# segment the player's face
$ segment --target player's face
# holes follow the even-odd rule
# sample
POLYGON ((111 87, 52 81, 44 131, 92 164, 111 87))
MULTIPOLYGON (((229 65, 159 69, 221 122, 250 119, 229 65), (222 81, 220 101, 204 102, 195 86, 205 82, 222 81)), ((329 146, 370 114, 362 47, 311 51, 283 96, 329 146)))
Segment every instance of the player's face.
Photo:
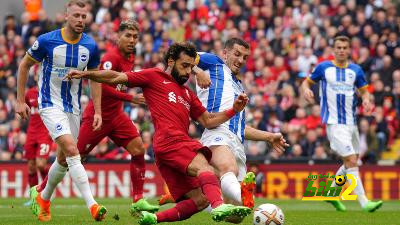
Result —
POLYGON ((193 58, 183 53, 181 53, 179 58, 175 62, 173 66, 171 74, 180 85, 183 85, 188 80, 193 68, 195 65, 195 58, 193 58))
POLYGON ((334 52, 335 60, 338 61, 342 62, 347 60, 349 56, 350 52, 350 50, 349 43, 345 41, 339 41, 339 40, 335 42, 334 47, 334 52))
POLYGON ((133 53, 135 48, 136 43, 137 45, 139 35, 137 30, 133 30, 127 29, 125 30, 120 32, 119 35, 119 43, 120 49, 126 53, 133 53))
POLYGON ((224 50, 226 65, 231 69, 232 73, 236 75, 239 74, 240 70, 245 64, 248 58, 250 53, 250 49, 248 49, 243 46, 238 44, 234 44, 234 46, 230 49, 226 49, 224 50))
POLYGON ((82 8, 76 5, 72 5, 67 9, 66 16, 66 23, 72 31, 79 34, 82 33, 85 27, 85 22, 87 15, 87 9, 86 7, 82 8))

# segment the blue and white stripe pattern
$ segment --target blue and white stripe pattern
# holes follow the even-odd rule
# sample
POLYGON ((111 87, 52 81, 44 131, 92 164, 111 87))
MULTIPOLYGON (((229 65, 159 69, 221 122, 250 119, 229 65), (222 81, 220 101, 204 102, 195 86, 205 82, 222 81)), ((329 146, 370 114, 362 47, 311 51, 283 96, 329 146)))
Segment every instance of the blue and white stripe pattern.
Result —
MULTIPOLYGON (((231 108, 237 96, 244 92, 244 89, 240 81, 233 75, 231 71, 219 57, 213 54, 207 53, 199 53, 199 58, 198 67, 210 74, 211 86, 206 89, 202 89, 198 86, 196 86, 197 94, 204 107, 206 107, 208 112, 221 112, 231 108)), ((221 125, 239 137, 242 143, 244 141, 245 117, 245 111, 243 110, 242 112, 238 113, 228 121, 221 125)))
POLYGON ((336 66, 332 61, 326 61, 319 64, 312 73, 309 78, 311 81, 320 83, 320 94, 321 116, 323 123, 330 124, 343 124, 352 125, 356 124, 356 110, 357 102, 356 89, 366 87, 367 83, 365 76, 362 70, 358 65, 350 63, 347 67, 343 68, 336 66))
POLYGON ((39 109, 50 107, 57 107, 67 112, 79 115, 80 111, 81 80, 63 81, 63 77, 67 74, 70 69, 76 69, 80 70, 97 68, 99 61, 99 55, 96 43, 90 36, 83 34, 80 39, 76 43, 65 40, 62 34, 62 30, 56 30, 40 36, 28 51, 29 56, 38 62, 42 62, 38 80, 39 94, 38 102, 39 104, 39 109))

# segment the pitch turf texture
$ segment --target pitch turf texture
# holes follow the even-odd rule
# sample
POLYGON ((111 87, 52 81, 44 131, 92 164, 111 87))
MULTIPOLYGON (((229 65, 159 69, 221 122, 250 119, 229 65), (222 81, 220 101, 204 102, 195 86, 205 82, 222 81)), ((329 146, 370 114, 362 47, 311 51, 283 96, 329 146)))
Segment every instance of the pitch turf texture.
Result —
MULTIPOLYGON (((360 210, 358 202, 354 201, 345 201, 348 211, 343 213, 335 211, 333 207, 329 204, 324 202, 306 202, 298 200, 287 200, 273 201, 265 199, 257 199, 256 206, 265 203, 272 203, 281 207, 285 215, 285 225, 363 225, 369 224, 378 225, 400 225, 400 201, 385 201, 382 207, 377 211, 373 213, 366 213, 360 210)), ((49 225, 52 224, 118 224, 122 225, 129 224, 137 224, 137 218, 132 218, 128 211, 130 203, 130 199, 98 199, 100 203, 104 204, 108 210, 107 218, 102 222, 96 222, 91 219, 89 212, 85 206, 82 199, 71 198, 73 199, 54 199, 51 209, 52 215, 52 220, 43 224, 49 225), (117 213, 119 220, 113 218, 117 213)), ((8 199, 0 198, 0 225, 8 225, 19 224, 23 225, 38 224, 42 224, 32 215, 31 210, 23 205, 26 199, 8 199)), ((206 212, 202 212, 185 221, 164 224, 179 224, 202 225, 219 224, 223 225, 230 224, 225 222, 217 223, 211 220, 211 216, 206 212)), ((252 224, 253 213, 246 218, 242 224, 252 224)), ((172 207, 172 203, 162 207, 162 209, 172 207)), ((149 200, 154 204, 157 200, 149 200)))

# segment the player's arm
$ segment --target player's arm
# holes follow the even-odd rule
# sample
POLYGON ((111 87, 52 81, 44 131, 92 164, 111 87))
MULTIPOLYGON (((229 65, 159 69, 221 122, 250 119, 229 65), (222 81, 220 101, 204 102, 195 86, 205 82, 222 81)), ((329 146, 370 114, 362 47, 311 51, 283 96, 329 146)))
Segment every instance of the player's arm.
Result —
POLYGON ((63 78, 68 80, 75 79, 86 78, 100 83, 113 84, 127 84, 128 82, 128 78, 127 74, 124 73, 111 70, 90 71, 86 71, 70 70, 69 73, 63 78))
POLYGON ((244 133, 244 138, 247 140, 260 141, 264 141, 270 143, 273 149, 274 150, 280 153, 282 153, 285 151, 285 147, 289 147, 289 146, 286 142, 281 133, 273 133, 260 130, 254 128, 247 125, 246 125, 244 133))
POLYGON ((26 104, 25 99, 25 92, 26 88, 25 88, 27 81, 29 70, 37 61, 36 61, 27 53, 21 61, 18 68, 17 83, 17 99, 16 103, 15 108, 16 113, 20 115, 22 119, 24 119, 28 118, 30 111, 29 106, 26 104))
POLYGON ((222 112, 214 113, 210 113, 206 111, 203 112, 197 119, 198 122, 204 127, 209 129, 214 128, 227 121, 231 118, 237 113, 242 111, 245 107, 248 101, 248 99, 247 95, 243 93, 243 94, 239 95, 237 99, 235 101, 232 108, 228 110, 222 112))
POLYGON ((113 86, 106 85, 102 85, 102 92, 103 96, 106 96, 112 98, 116 100, 123 101, 131 102, 137 104, 143 104, 146 102, 142 94, 133 95, 119 91, 112 87, 113 86))
POLYGON ((314 94, 312 90, 311 89, 311 85, 312 85, 320 81, 323 76, 324 71, 324 67, 323 63, 318 65, 317 65, 312 72, 310 76, 307 76, 305 80, 302 83, 300 89, 301 92, 305 98, 309 103, 313 103, 314 101, 314 94))
POLYGON ((369 92, 368 91, 368 84, 366 80, 365 75, 361 68, 360 67, 356 74, 355 86, 356 86, 359 93, 362 99, 362 104, 364 109, 366 113, 369 113, 370 112, 372 108, 371 101, 371 96, 369 92))
POLYGON ((211 84, 210 76, 203 70, 197 66, 194 66, 193 69, 193 71, 196 77, 197 85, 202 88, 208 88, 211 84))
MULTIPOLYGON (((101 84, 92 80, 89 80, 90 89, 94 107, 95 114, 94 115, 93 122, 92 126, 94 131, 100 130, 102 124, 102 120, 101 101, 102 90, 101 89, 101 84)), ((96 71, 97 69, 98 68, 94 69, 89 69, 89 71, 96 71)))

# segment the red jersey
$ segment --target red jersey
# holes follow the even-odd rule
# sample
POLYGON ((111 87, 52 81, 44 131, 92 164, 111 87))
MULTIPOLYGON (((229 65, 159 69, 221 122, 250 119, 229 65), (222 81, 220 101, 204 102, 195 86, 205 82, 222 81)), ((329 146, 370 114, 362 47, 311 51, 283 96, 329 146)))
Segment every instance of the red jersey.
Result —
POLYGON ((188 132, 190 121, 190 117, 195 120, 206 111, 197 96, 188 88, 180 85, 175 81, 173 77, 160 70, 157 68, 151 68, 149 69, 145 69, 138 72, 128 72, 128 86, 133 87, 141 87, 147 104, 149 108, 155 129, 153 144, 155 150, 172 150, 180 142, 188 140, 192 141, 194 140, 189 137, 188 132))
MULTIPOLYGON (((102 88, 101 108, 103 120, 110 120, 123 111, 123 101, 131 101, 133 96, 124 92, 128 89, 123 85, 115 85, 101 84, 102 88)), ((120 72, 128 72, 133 70, 134 64, 134 55, 132 54, 129 59, 125 58, 122 54, 118 48, 114 48, 105 53, 101 60, 100 70, 112 70, 120 72)), ((93 117, 94 113, 94 106, 92 101, 90 101, 83 114, 83 118, 88 117, 93 117)))
POLYGON ((43 123, 38 112, 38 96, 39 92, 37 87, 33 87, 28 90, 25 96, 25 100, 26 104, 30 107, 30 118, 28 126, 27 133, 31 135, 36 134, 41 135, 49 133, 47 129, 43 123))

